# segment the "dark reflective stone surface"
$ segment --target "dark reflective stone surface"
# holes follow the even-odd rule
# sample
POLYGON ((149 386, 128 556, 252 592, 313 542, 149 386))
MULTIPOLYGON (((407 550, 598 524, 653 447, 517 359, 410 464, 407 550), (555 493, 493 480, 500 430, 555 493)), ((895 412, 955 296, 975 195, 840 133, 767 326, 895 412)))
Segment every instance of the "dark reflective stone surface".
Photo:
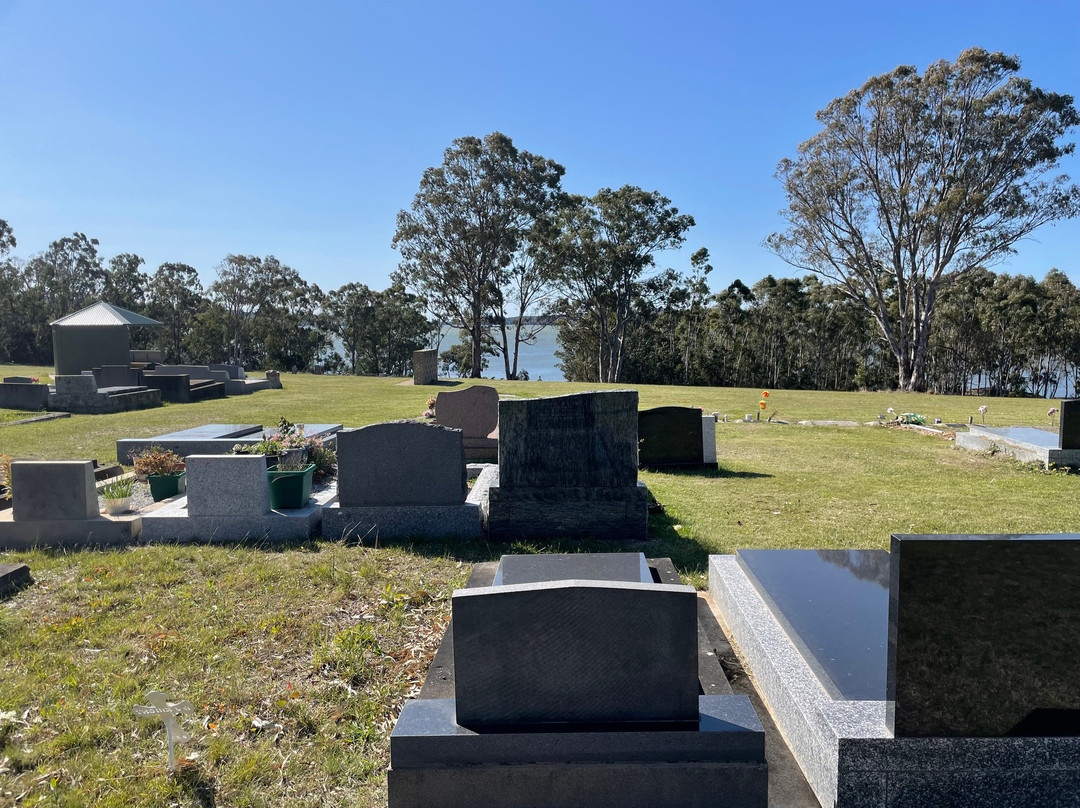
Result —
POLYGON ((690 407, 666 406, 640 411, 638 417, 639 463, 644 467, 660 468, 672 466, 699 465, 703 464, 702 410, 690 407))
POLYGON ((986 433, 990 433, 994 436, 998 436, 1004 441, 1011 440, 1047 448, 1059 448, 1059 436, 1050 431, 1034 427, 985 427, 980 430, 986 433))
POLYGON ((652 583, 653 577, 643 553, 582 553, 571 554, 503 555, 495 575, 493 585, 527 584, 571 579, 652 583))
POLYGON ((1065 399, 1059 403, 1059 448, 1065 450, 1080 449, 1080 399, 1065 399))
POLYGON ((889 553, 883 550, 740 550, 737 554, 739 563, 832 697, 856 700, 881 700, 885 698, 887 653, 889 553))
POLYGON ((889 630, 888 725, 897 737, 1080 735, 1080 534, 1037 535, 892 536, 889 630))

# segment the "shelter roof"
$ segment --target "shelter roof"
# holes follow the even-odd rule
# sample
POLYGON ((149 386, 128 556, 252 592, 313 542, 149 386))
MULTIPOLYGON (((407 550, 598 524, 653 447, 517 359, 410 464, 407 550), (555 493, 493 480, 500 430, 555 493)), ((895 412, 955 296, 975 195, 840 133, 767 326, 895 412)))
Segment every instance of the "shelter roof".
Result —
POLYGON ((159 326, 164 324, 158 321, 102 301, 55 320, 51 325, 63 327, 68 326, 159 326))

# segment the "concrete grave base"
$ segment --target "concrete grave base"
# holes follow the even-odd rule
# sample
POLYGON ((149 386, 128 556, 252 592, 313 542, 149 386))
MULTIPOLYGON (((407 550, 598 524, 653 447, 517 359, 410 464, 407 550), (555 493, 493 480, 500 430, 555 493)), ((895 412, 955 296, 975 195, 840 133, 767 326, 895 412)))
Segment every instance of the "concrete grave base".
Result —
POLYGON ((8 510, 0 513, 0 549, 19 550, 41 547, 65 547, 127 544, 139 539, 141 534, 141 521, 138 516, 126 515, 111 517, 104 516, 88 519, 60 520, 12 520, 12 511, 8 510))
POLYGON ((478 505, 470 503, 459 505, 425 506, 364 506, 342 507, 334 500, 323 512, 322 536, 327 539, 352 538, 450 538, 477 539, 482 536, 482 514, 478 505))
POLYGON ((196 541, 209 543, 250 539, 276 541, 301 541, 319 535, 325 504, 336 495, 336 489, 332 486, 325 490, 314 494, 306 507, 259 514, 219 516, 190 516, 188 509, 188 497, 184 496, 165 501, 157 508, 142 514, 142 539, 148 542, 179 542, 196 541))
POLYGON ((507 732, 478 734, 455 723, 454 699, 423 699, 406 702, 392 736, 388 791, 390 808, 557 808, 575 806, 619 806, 623 808, 644 808, 661 805, 714 806, 721 794, 723 806, 764 808, 767 800, 767 776, 762 728, 747 698, 732 696, 699 696, 701 721, 695 730, 642 729, 589 732, 507 732))
POLYGON ((648 495, 644 482, 628 488, 520 488, 512 490, 501 489, 496 478, 488 488, 488 524, 489 538, 498 541, 506 541, 524 537, 555 537, 588 538, 623 540, 645 540, 647 535, 648 495))
POLYGON ((771 714, 824 808, 917 808, 935 806, 1018 808, 1037 805, 1059 806, 1080 804, 1080 737, 894 738, 886 726, 886 701, 846 700, 830 696, 732 555, 709 557, 709 590, 771 714))

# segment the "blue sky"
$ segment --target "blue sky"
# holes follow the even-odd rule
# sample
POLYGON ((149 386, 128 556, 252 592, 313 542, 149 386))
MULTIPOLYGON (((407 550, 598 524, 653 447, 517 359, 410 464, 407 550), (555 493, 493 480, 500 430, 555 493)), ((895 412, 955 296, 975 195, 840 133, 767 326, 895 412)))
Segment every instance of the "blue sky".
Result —
MULTIPOLYGON (((713 256, 712 287, 795 272, 759 246, 766 235, 784 226, 776 211, 785 205, 774 167, 818 128, 813 114, 831 99, 900 64, 925 65, 974 45, 1020 55, 1024 74, 1046 89, 1080 96, 1080 3, 1064 2, 755 3, 751 2, 399 2, 395 3, 147 2, 0 0, 0 75, 5 76, 0 134, 0 217, 13 225, 23 259, 44 249, 50 241, 78 230, 99 239, 103 256, 136 251, 152 270, 165 260, 190 263, 208 283, 226 253, 273 254, 327 290, 355 280, 382 289, 398 260, 391 246, 396 212, 410 204, 422 173, 456 137, 502 131, 521 147, 564 164, 566 189, 580 194, 629 183, 660 191, 697 220, 683 251, 662 256, 660 265, 688 269, 690 252, 705 245, 713 256)), ((1042 276, 1055 265, 1080 284, 1080 221, 1042 230, 999 270, 1042 276)), ((1080 158, 1072 156, 1062 168, 1080 181, 1080 158)))

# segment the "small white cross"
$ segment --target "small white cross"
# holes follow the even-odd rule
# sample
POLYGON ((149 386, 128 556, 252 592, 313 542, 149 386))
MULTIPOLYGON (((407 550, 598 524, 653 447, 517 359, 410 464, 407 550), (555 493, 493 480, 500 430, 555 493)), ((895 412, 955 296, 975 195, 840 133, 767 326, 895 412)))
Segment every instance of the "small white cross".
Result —
POLYGON ((132 709, 137 717, 151 717, 158 716, 162 718, 167 733, 170 771, 175 772, 174 741, 179 742, 188 740, 192 737, 178 723, 176 717, 178 713, 194 714, 194 707, 189 701, 169 702, 165 694, 157 691, 151 691, 146 695, 150 706, 137 705, 132 709))

